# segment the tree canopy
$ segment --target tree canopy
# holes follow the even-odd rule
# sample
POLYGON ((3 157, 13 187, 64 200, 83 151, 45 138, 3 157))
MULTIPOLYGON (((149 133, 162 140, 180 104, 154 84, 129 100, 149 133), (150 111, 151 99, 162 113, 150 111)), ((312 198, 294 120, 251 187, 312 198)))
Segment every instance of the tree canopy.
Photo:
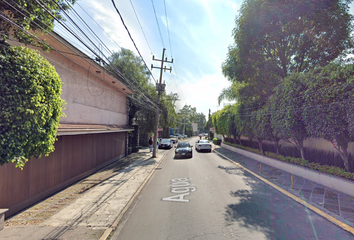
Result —
MULTIPOLYGON (((142 117, 140 115, 138 119, 148 120, 143 116, 149 115, 153 115, 154 108, 150 104, 149 106, 148 99, 154 104, 154 99, 157 99, 157 95, 155 87, 149 80, 150 74, 143 63, 143 61, 130 50, 122 48, 121 51, 113 53, 109 59, 111 64, 106 68, 109 70, 119 79, 128 86, 134 86, 135 94, 129 97, 129 103, 128 109, 129 119, 129 124, 132 125, 135 116, 138 111, 144 112, 142 117), (145 105, 147 107, 141 107, 145 105), (118 70, 117 72, 115 68, 118 70)), ((152 117, 151 122, 152 126, 149 125, 149 128, 153 129, 153 121, 154 117, 152 117)))
POLYGON ((309 127, 305 124, 302 108, 305 103, 306 90, 312 86, 307 83, 305 73, 322 68, 339 58, 345 59, 347 53, 353 51, 353 42, 351 35, 353 28, 352 22, 353 18, 349 11, 350 0, 335 0, 331 1, 313 0, 301 0, 297 1, 285 0, 247 0, 242 3, 239 16, 236 17, 233 31, 234 43, 230 46, 225 60, 222 65, 222 71, 224 75, 231 83, 230 87, 223 90, 219 96, 219 102, 223 99, 232 99, 237 101, 238 107, 235 118, 239 121, 238 126, 241 134, 251 139, 256 138, 260 141, 266 139, 278 142, 279 138, 291 140, 299 150, 304 159, 303 141, 315 132, 309 133, 309 127))
POLYGON ((222 70, 225 77, 233 82, 247 83, 242 87, 253 90, 248 92, 249 99, 258 98, 261 107, 272 94, 274 87, 278 85, 282 79, 294 72, 305 72, 318 66, 324 66, 335 59, 347 49, 352 49, 353 43, 350 35, 353 29, 352 22, 352 17, 349 12, 349 4, 352 0, 335 0, 331 1, 313 0, 286 1, 274 0, 246 0, 241 7, 240 14, 236 19, 233 34, 235 42, 229 49, 226 59, 222 65, 222 70))
MULTIPOLYGON (((106 67, 126 85, 132 87, 132 90, 136 92, 129 97, 128 112, 130 126, 134 123, 138 124, 139 128, 142 133, 150 133, 154 130, 155 124, 155 114, 157 103, 157 94, 156 87, 150 81, 150 73, 143 62, 140 57, 136 56, 132 50, 122 48, 121 51, 113 53, 110 57, 110 65, 106 67)), ((164 134, 167 138, 169 134, 168 129, 173 126, 173 124, 176 119, 175 102, 178 98, 177 94, 173 93, 167 94, 162 91, 160 101, 160 108, 162 111, 161 116, 159 119, 159 126, 164 129, 164 134)))
POLYGON ((54 20, 62 18, 61 12, 70 8, 70 4, 74 4, 77 0, 43 0, 39 1, 33 0, 9 0, 0 2, 0 12, 8 19, 0 18, 0 42, 5 42, 10 36, 10 34, 21 42, 27 44, 34 42, 34 37, 23 30, 32 30, 32 35, 37 31, 41 32, 48 31, 52 31, 54 26, 54 20), (14 27, 15 23, 18 27, 14 27), (11 33, 12 29, 14 33, 11 33))
POLYGON ((201 132, 205 130, 204 128, 206 123, 206 118, 204 114, 202 113, 198 113, 196 108, 191 106, 192 105, 184 105, 183 108, 178 111, 177 116, 178 127, 183 131, 183 127, 185 127, 185 134, 189 135, 190 136, 193 134, 192 123, 197 123, 199 132, 201 132))
POLYGON ((305 75, 307 82, 307 89, 304 95, 305 104, 302 112, 307 131, 312 137, 323 138, 331 142, 338 151, 342 158, 346 170, 350 171, 353 166, 350 166, 348 153, 347 151, 349 142, 353 142, 354 138, 352 127, 354 122, 352 113, 354 96, 354 65, 347 65, 343 66, 339 63, 332 63, 323 68, 314 70, 305 75))

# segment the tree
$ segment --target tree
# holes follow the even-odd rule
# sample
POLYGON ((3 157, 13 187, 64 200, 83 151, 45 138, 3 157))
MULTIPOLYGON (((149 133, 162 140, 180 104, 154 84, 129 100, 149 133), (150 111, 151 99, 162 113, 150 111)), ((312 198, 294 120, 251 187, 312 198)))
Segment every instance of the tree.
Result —
POLYGON ((176 99, 178 99, 178 95, 174 93, 169 93, 171 94, 167 95, 163 92, 162 95, 160 105, 163 111, 159 120, 160 125, 163 129, 163 135, 165 138, 169 138, 170 133, 169 132, 169 128, 174 126, 176 117, 177 116, 174 103, 175 103, 176 99))
MULTIPOLYGON (((143 63, 143 61, 130 50, 122 48, 120 52, 116 52, 111 55, 109 59, 111 64, 106 68, 109 70, 118 78, 125 84, 129 86, 132 85, 137 90, 134 95, 130 96, 128 105, 129 125, 132 125, 136 114, 139 111, 141 111, 140 116, 135 119, 145 121, 145 119, 150 119, 150 116, 143 117, 146 115, 155 115, 152 113, 156 110, 150 106, 154 99, 157 99, 157 95, 156 90, 154 85, 149 82, 150 73, 143 63), (146 100, 150 97, 149 101, 146 100), (115 70, 116 67, 118 71, 115 70), (145 105, 145 107, 141 106, 145 105)), ((150 131, 153 129, 154 125, 149 125, 150 131)))
POLYGON ((17 167, 23 167, 28 159, 33 156, 37 158, 43 155, 47 155, 54 150, 54 143, 56 140, 56 134, 60 117, 64 115, 62 111, 64 102, 60 97, 62 83, 54 67, 37 52, 23 47, 0 47, 0 84, 1 88, 0 95, 0 141, 1 145, 0 150, 0 164, 15 162, 17 167))
POLYGON ((238 109, 238 104, 233 104, 235 105, 228 105, 223 108, 223 109, 218 111, 212 115, 212 121, 216 131, 218 134, 222 134, 224 136, 233 137, 235 143, 238 141, 242 146, 241 139, 241 133, 239 127, 240 121, 239 121, 237 113, 238 109))
POLYGON ((333 60, 342 53, 345 49, 352 48, 351 32, 353 28, 351 20, 353 19, 349 11, 349 5, 352 0, 334 0, 330 1, 314 0, 301 0, 297 1, 285 0, 249 0, 244 2, 241 8, 241 13, 236 22, 236 26, 233 32, 239 55, 239 59, 242 59, 242 65, 246 68, 246 77, 251 76, 255 73, 248 73, 247 70, 264 69, 265 65, 271 66, 272 73, 279 75, 283 78, 294 72, 303 72, 318 66, 324 66, 333 60))
POLYGON ((52 31, 54 26, 54 20, 56 19, 60 20, 62 17, 61 12, 70 8, 70 4, 74 4, 77 0, 58 0, 54 1, 50 0, 43 0, 39 1, 33 0, 10 0, 0 2, 0 11, 8 20, 0 18, 0 43, 4 43, 9 38, 10 34, 24 44, 37 43, 31 34, 35 35, 37 32, 48 31, 52 31), (32 30, 30 34, 22 30, 32 30), (19 28, 14 26, 15 23, 19 28))
POLYGON ((248 137, 251 143, 252 142, 255 136, 254 133, 254 127, 252 121, 252 116, 251 114, 253 109, 251 105, 246 105, 242 103, 240 103, 237 109, 238 110, 236 114, 237 114, 237 124, 239 131, 242 136, 248 137))
POLYGON ((177 115, 177 120, 179 128, 182 129, 185 127, 185 134, 191 136, 193 133, 192 123, 195 123, 202 124, 206 122, 205 117, 205 115, 201 113, 198 113, 196 108, 191 106, 192 105, 184 105, 182 109, 180 109, 177 115))
POLYGON ((335 0, 331 1, 313 0, 301 0, 297 1, 287 0, 247 0, 241 5, 240 15, 236 18, 233 33, 235 43, 229 47, 226 59, 222 65, 222 72, 227 79, 233 83, 230 89, 222 92, 219 98, 236 98, 239 102, 248 105, 257 102, 259 110, 273 94, 273 89, 288 75, 298 72, 305 72, 318 66, 324 66, 336 58, 346 50, 353 48, 353 43, 350 35, 353 29, 352 18, 349 12, 349 4, 352 0, 335 0), (235 83, 240 83, 234 95, 235 83))
POLYGON ((225 107, 224 109, 220 110, 211 115, 213 125, 216 133, 223 135, 224 138, 229 135, 228 116, 228 112, 225 107))
POLYGON ((349 142, 353 142, 354 138, 352 127, 353 121, 352 109, 354 92, 354 65, 342 65, 339 63, 332 63, 324 67, 314 70, 305 75, 308 88, 305 93, 305 101, 303 115, 307 130, 312 137, 323 138, 331 142, 342 158, 346 171, 350 172, 352 168, 349 161, 349 155, 347 151, 349 142))
POLYGON ((302 112, 302 108, 304 104, 304 98, 303 94, 307 89, 306 81, 303 74, 299 73, 294 73, 289 76, 285 78, 282 82, 275 90, 275 92, 271 99, 271 125, 273 129, 277 132, 282 139, 287 140, 294 145, 300 152, 302 159, 305 159, 303 143, 305 139, 309 137, 303 117, 302 112))
POLYGON ((239 105, 238 104, 234 104, 230 106, 228 117, 228 122, 229 122, 228 126, 228 130, 229 136, 233 136, 235 144, 238 141, 240 145, 242 145, 241 138, 241 133, 239 127, 239 119, 237 114, 239 105))
POLYGON ((252 112, 252 123, 254 127, 254 134, 259 142, 259 146, 260 150, 264 153, 263 148, 263 141, 266 140, 274 142, 277 153, 279 154, 280 146, 279 141, 281 140, 280 135, 271 125, 271 121, 270 104, 265 104, 262 108, 252 112))

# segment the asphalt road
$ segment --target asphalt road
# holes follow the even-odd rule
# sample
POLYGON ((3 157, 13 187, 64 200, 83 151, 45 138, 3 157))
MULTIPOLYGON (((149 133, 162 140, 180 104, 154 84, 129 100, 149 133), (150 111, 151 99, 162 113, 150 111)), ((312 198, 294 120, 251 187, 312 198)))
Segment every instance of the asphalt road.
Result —
MULTIPOLYGON (((175 150, 171 149, 164 160, 143 190, 136 204, 131 210, 126 220, 120 224, 111 239, 125 239, 130 240, 139 239, 197 239, 325 239, 354 239, 352 235, 336 226, 287 197, 250 174, 240 169, 228 161, 213 153, 201 153, 194 151, 193 159, 173 159, 175 150)), ((193 146, 197 138, 189 139, 193 146)))

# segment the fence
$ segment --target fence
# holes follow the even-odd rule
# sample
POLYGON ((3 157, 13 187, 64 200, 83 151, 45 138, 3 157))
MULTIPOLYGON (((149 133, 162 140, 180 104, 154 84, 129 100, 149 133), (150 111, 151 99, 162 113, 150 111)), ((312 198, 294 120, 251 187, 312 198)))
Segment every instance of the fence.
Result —
POLYGON ((38 159, 32 159, 28 162, 23 170, 15 168, 13 164, 6 164, 0 167, 0 208, 7 208, 10 210, 6 213, 6 217, 10 216, 23 209, 24 209, 42 199, 49 196, 96 171, 100 168, 115 160, 125 156, 127 132, 120 132, 118 133, 86 134, 85 135, 59 136, 55 146, 55 151, 47 157, 42 157, 38 159))

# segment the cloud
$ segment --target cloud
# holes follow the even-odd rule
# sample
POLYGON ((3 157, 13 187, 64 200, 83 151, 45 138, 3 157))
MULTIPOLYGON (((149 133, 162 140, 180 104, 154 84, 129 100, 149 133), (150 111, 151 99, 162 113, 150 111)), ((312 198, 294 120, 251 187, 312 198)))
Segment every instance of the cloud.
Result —
MULTIPOLYGON (((221 107, 218 107, 218 103, 217 99, 222 89, 230 86, 230 83, 218 72, 212 75, 206 75, 199 79, 191 79, 190 83, 185 83, 179 84, 179 89, 183 91, 184 99, 177 103, 177 107, 181 108, 185 105, 190 105, 197 108, 197 112, 203 112, 207 117, 208 113, 208 109, 211 109, 214 113, 217 109, 221 109, 221 107)), ((179 95, 181 93, 177 92, 179 95)))

